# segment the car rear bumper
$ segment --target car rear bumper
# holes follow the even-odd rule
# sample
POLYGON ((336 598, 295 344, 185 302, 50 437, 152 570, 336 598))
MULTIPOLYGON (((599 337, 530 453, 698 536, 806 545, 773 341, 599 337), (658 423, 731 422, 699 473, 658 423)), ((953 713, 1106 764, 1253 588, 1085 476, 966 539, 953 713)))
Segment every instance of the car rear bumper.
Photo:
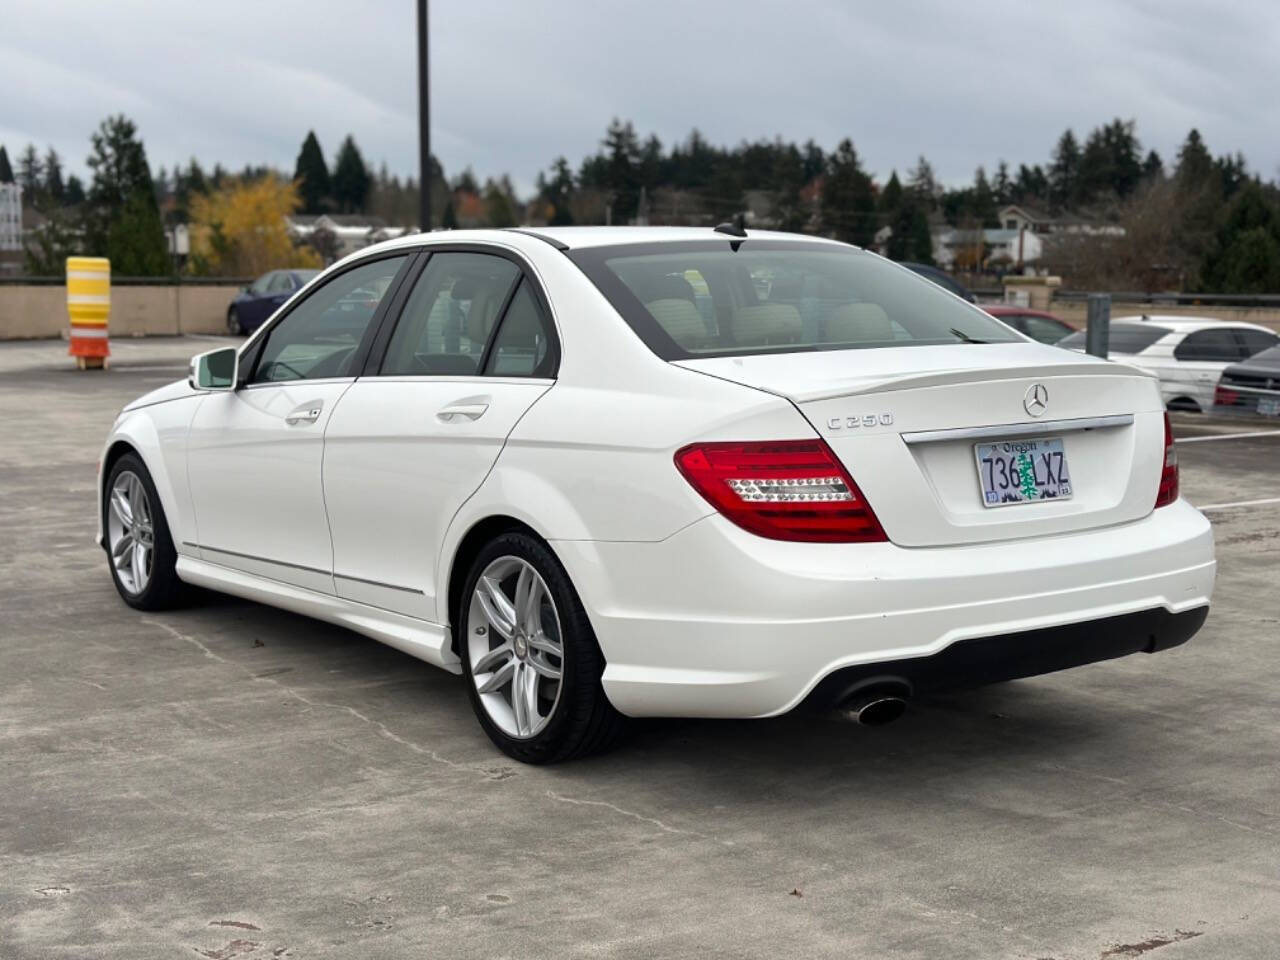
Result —
POLYGON ((659 543, 566 541, 552 543, 580 592, 605 656, 604 689, 617 709, 632 716, 762 717, 788 712, 814 694, 891 668, 920 690, 1025 676, 1183 642, 1200 628, 1216 574, 1209 521, 1183 500, 1131 523, 1074 534, 969 546, 904 548, 889 544, 810 544, 769 541, 744 532, 719 516, 706 517, 659 543))

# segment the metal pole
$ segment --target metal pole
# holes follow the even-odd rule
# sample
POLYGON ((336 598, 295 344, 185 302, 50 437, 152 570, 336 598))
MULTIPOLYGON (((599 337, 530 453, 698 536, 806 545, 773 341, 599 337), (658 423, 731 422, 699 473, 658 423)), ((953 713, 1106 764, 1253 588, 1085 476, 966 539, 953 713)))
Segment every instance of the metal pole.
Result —
POLYGON ((431 170, 429 102, 428 43, 428 0, 417 0, 418 85, 420 149, 420 228, 424 233, 431 230, 431 170))
POLYGON ((1086 348, 1088 353, 1106 359, 1109 351, 1109 332, 1111 309, 1111 295, 1104 293, 1091 293, 1088 297, 1086 348))

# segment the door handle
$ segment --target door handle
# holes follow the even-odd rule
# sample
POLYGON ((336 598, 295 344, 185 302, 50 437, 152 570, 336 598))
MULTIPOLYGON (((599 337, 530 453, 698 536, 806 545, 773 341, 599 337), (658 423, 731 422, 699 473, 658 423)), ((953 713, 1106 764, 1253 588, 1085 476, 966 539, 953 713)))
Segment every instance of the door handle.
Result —
POLYGON ((289 426, 295 426, 315 423, 321 414, 323 404, 318 401, 297 407, 284 419, 289 426))
POLYGON ((488 410, 488 403, 461 403, 451 405, 441 409, 436 416, 441 422, 452 423, 477 420, 488 410))

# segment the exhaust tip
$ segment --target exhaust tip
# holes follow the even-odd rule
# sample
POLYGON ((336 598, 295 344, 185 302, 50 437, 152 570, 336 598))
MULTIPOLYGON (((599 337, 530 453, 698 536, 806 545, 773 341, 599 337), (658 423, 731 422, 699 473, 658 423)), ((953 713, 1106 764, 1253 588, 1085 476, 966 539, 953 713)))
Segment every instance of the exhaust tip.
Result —
POLYGON ((904 714, 907 704, 904 698, 893 695, 881 695, 871 697, 856 705, 852 704, 845 708, 846 712, 853 714, 853 719, 861 725, 873 727, 884 726, 893 722, 904 714))
POLYGON ((912 692, 911 685, 904 680, 894 677, 875 677, 863 681, 847 691, 836 711, 841 718, 866 726, 877 727, 889 724, 900 718, 906 710, 908 700, 912 692))

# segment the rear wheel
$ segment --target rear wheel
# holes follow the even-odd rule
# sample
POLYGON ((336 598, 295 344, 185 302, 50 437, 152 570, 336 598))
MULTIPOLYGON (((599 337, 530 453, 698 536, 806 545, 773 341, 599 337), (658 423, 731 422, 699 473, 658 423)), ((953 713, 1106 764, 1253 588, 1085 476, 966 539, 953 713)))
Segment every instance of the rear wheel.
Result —
POLYGON ((600 751, 613 744, 623 730, 624 719, 608 702, 600 681, 605 663, 582 605, 560 563, 543 543, 524 533, 512 532, 498 537, 481 550, 471 566, 456 619, 460 631, 458 646, 470 698, 482 727, 497 746, 511 757, 526 763, 549 763, 600 751))
POLYGON ((138 610, 159 610, 174 606, 182 598, 183 586, 176 573, 176 553, 164 512, 150 475, 142 461, 135 454, 126 454, 115 461, 110 470, 104 492, 103 531, 112 579, 124 602, 138 610))

